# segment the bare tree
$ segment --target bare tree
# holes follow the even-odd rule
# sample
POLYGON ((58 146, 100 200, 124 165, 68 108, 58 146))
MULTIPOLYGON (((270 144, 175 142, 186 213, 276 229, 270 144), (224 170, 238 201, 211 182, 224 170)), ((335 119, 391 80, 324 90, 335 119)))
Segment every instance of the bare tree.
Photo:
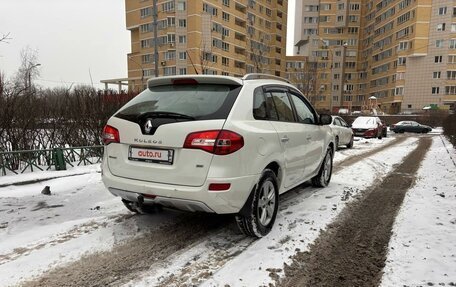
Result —
POLYGON ((253 66, 253 71, 246 70, 246 72, 265 73, 269 64, 269 60, 267 56, 271 48, 269 44, 270 40, 270 36, 261 31, 257 31, 254 26, 254 22, 249 21, 250 24, 247 28, 247 35, 248 49, 247 56, 252 64, 253 66))
POLYGON ((19 87, 25 90, 32 88, 32 80, 36 79, 40 74, 38 66, 41 66, 38 62, 38 54, 37 50, 34 50, 28 46, 22 49, 20 54, 21 60, 21 64, 14 78, 14 83, 19 87))
POLYGON ((291 76, 290 80, 299 88, 306 98, 310 100, 314 105, 316 98, 320 91, 320 89, 317 85, 317 62, 311 62, 307 61, 297 62, 300 63, 297 67, 292 68, 289 72, 291 76))
POLYGON ((0 43, 2 42, 6 43, 10 43, 7 41, 13 39, 9 37, 10 35, 10 33, 6 33, 8 34, 2 34, 4 35, 0 36, 0 43))

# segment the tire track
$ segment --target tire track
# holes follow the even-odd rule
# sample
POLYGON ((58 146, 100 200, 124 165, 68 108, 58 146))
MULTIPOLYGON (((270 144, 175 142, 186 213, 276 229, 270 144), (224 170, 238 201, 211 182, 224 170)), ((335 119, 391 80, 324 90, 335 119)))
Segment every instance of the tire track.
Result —
POLYGON ((61 267, 52 270, 44 274, 40 278, 23 283, 22 285, 27 287, 38 286, 56 287, 61 286, 116 286, 129 281, 137 277, 140 273, 148 270, 151 265, 158 261, 163 260, 172 254, 208 236, 213 232, 226 225, 231 218, 224 216, 219 216, 204 214, 187 214, 184 218, 172 224, 162 226, 152 232, 131 240, 123 244, 116 246, 111 251, 100 252, 83 257, 77 261, 61 267))
POLYGON ((410 153, 398 167, 394 170, 380 183, 358 200, 348 204, 344 210, 333 223, 328 226, 327 230, 322 232, 318 239, 311 245, 309 251, 297 253, 294 257, 291 265, 285 265, 285 276, 277 286, 379 286, 387 254, 387 249, 391 234, 393 223, 408 189, 413 186, 419 165, 431 145, 432 139, 428 137, 419 139, 418 147, 410 153))
POLYGON ((333 171, 336 173, 345 167, 350 166, 358 162, 379 152, 389 148, 393 146, 404 142, 407 138, 408 137, 401 136, 403 137, 398 137, 390 142, 377 148, 361 154, 349 157, 345 159, 340 162, 335 166, 333 171))

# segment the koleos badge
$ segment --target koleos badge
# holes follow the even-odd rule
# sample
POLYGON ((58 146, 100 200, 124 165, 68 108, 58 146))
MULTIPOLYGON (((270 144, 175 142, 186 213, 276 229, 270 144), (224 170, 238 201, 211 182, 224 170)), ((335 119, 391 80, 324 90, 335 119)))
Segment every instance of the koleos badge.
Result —
POLYGON ((146 122, 144 128, 145 126, 145 133, 148 134, 150 133, 153 127, 152 121, 149 118, 146 122))

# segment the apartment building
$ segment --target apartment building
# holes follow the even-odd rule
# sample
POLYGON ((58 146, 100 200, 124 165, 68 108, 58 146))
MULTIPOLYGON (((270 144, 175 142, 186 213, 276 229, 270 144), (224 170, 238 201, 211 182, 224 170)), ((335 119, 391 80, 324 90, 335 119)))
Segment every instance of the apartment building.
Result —
POLYGON ((284 76, 288 0, 136 0, 125 0, 126 8, 126 27, 131 33, 131 53, 127 55, 128 59, 128 76, 130 89, 142 89, 149 77, 154 77, 157 70, 159 76, 193 74, 204 74, 241 76, 247 73, 258 72, 284 76), (157 69, 155 64, 155 50, 158 54, 157 69), (156 21, 154 21, 155 15, 154 5, 156 5, 156 21))
POLYGON ((347 108, 351 110, 368 110, 375 107, 387 113, 414 112, 430 108, 450 109, 454 107, 456 99, 456 0, 372 0, 368 1, 352 0, 310 0, 300 1, 296 10, 295 53, 317 63, 317 86, 327 87, 317 105, 336 111, 341 108, 347 108))

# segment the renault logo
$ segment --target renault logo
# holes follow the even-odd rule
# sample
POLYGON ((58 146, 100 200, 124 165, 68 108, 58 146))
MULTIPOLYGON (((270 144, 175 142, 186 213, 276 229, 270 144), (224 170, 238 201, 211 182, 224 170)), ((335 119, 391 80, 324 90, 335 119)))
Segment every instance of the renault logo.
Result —
POLYGON ((153 127, 152 121, 149 119, 148 119, 145 124, 144 129, 145 127, 145 133, 148 134, 150 133, 153 127))

